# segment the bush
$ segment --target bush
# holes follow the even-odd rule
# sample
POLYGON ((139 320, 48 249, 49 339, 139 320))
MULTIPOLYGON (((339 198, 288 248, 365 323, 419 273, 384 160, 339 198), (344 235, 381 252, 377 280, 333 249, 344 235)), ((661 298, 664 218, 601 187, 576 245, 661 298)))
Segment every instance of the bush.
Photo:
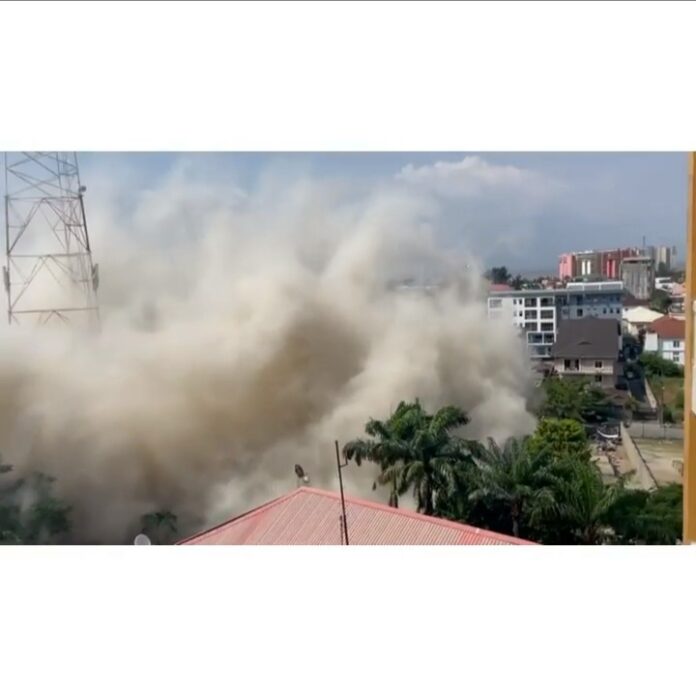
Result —
POLYGON ((664 359, 656 353, 645 352, 640 355, 639 360, 647 377, 655 376, 672 377, 683 377, 684 373, 683 367, 677 363, 664 359))

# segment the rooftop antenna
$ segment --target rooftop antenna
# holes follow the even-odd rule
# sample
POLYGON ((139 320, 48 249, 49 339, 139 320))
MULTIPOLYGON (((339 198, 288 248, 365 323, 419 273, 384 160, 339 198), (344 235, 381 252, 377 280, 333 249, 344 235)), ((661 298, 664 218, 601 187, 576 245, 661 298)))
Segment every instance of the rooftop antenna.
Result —
POLYGON ((86 189, 81 183, 76 153, 56 152, 16 152, 4 154, 6 259, 3 276, 8 302, 8 321, 11 325, 34 320, 42 325, 50 320, 76 323, 85 320, 87 326, 97 328, 99 324, 99 313, 96 295, 99 279, 97 265, 92 262, 92 255, 85 215, 84 196, 86 189))
POLYGON ((348 534, 346 513, 342 474, 342 468, 348 466, 348 459, 341 464, 338 440, 335 440, 335 447, 337 467, 339 481, 341 504, 341 525, 342 529, 341 531, 342 543, 349 546, 349 538, 348 534))

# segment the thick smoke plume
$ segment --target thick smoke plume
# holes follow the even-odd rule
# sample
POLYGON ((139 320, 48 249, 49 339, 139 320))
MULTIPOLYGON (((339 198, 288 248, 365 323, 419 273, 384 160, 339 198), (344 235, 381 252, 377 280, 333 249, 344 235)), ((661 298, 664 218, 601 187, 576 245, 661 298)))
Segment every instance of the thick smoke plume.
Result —
MULTIPOLYGON (((420 398, 427 406, 456 403, 471 413, 470 435, 499 437, 530 431, 531 419, 525 410, 527 371, 523 351, 510 326, 486 320, 477 269, 468 258, 438 252, 437 209, 432 200, 391 186, 363 193, 334 184, 305 181, 284 187, 268 180, 250 196, 228 186, 193 179, 181 168, 156 189, 127 192, 92 181, 87 202, 94 253, 101 266, 102 332, 96 337, 62 329, 10 329, 3 331, 0 349, 0 453, 20 474, 35 469, 56 477, 56 492, 73 505, 76 542, 130 542, 143 512, 166 508, 178 514, 183 535, 236 514, 295 487, 294 463, 302 464, 315 487, 335 487, 334 443, 360 435, 368 418, 387 416, 402 399, 420 398), (392 282, 408 277, 447 281, 438 291, 394 290, 392 282)), ((375 473, 368 467, 347 470, 348 491, 369 495, 375 473)))

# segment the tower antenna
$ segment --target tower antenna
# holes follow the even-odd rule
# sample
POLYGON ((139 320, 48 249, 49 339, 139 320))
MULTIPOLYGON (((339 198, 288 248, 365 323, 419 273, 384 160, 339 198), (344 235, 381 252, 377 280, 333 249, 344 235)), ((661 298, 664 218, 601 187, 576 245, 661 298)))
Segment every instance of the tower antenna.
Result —
POLYGON ((76 153, 56 152, 17 152, 4 154, 6 260, 3 275, 8 304, 7 312, 10 325, 28 322, 43 324, 53 319, 98 328, 99 312, 96 292, 98 287, 98 267, 93 261, 86 221, 84 202, 85 187, 81 184, 76 153))

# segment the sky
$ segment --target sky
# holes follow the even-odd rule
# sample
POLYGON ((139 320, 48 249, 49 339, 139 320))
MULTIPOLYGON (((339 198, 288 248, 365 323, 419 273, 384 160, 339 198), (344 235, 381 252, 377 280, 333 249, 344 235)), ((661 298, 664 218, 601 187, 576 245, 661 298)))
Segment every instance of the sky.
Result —
POLYGON ((674 245, 682 258, 685 239, 687 159, 684 153, 497 153, 475 152, 419 153, 355 153, 81 153, 80 160, 83 181, 92 192, 118 178, 119 192, 125 198, 158 187, 166 178, 182 173, 199 188, 209 186, 215 194, 248 195, 272 182, 278 189, 305 181, 316 184, 337 186, 358 198, 379 189, 392 189, 429 199, 432 211, 427 220, 444 246, 471 252, 486 266, 506 264, 514 271, 555 271, 558 254, 567 251, 635 245, 643 243, 674 245))

